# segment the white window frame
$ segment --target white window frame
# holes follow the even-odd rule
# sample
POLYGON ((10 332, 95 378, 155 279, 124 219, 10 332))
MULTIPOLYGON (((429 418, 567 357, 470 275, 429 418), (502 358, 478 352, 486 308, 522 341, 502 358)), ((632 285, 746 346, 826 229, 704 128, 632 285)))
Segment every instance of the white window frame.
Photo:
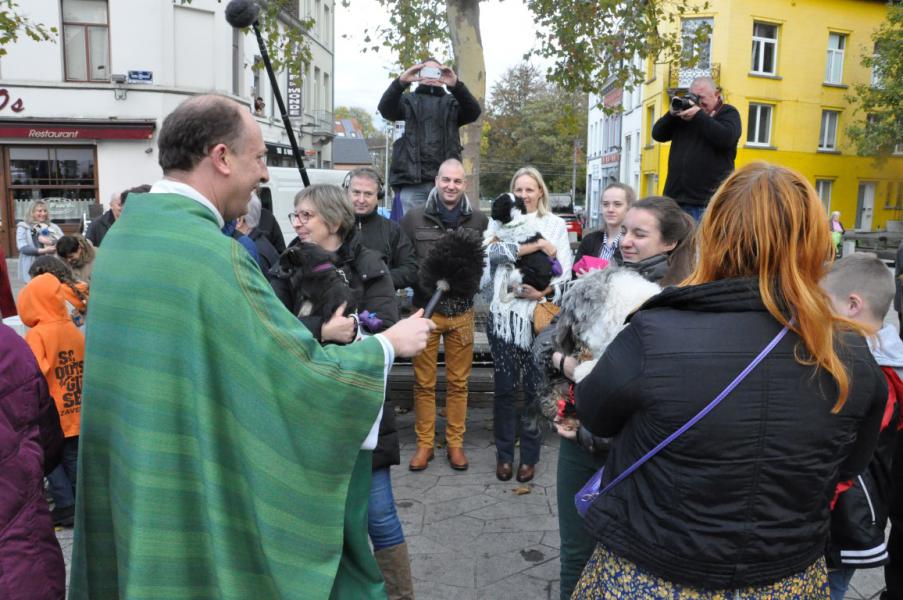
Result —
POLYGON ((779 26, 771 23, 756 21, 753 24, 752 47, 752 60, 751 71, 752 73, 768 75, 776 75, 777 71, 778 31, 779 26), (767 45, 772 45, 772 70, 766 70, 763 68, 765 60, 765 49, 767 45), (770 38, 756 35, 756 30, 757 26, 770 27, 774 28, 774 37, 770 38))
POLYGON ((842 84, 843 76, 844 56, 847 38, 846 34, 835 32, 829 32, 828 45, 826 53, 825 83, 832 84, 842 84), (837 40, 836 48, 832 43, 833 40, 837 40))
POLYGON ((774 112, 774 105, 770 104, 751 102, 749 107, 746 145, 758 147, 771 147, 772 143, 773 120, 774 112), (766 138, 764 141, 759 141, 761 132, 762 116, 763 110, 767 110, 767 125, 768 123, 766 138), (755 109, 756 119, 752 119, 752 114, 755 109))
POLYGON ((821 117, 818 149, 822 151, 837 151, 837 137, 839 122, 840 111, 829 109, 823 109, 821 117), (833 123, 831 122, 833 116, 833 123))
POLYGON ((64 0, 60 4, 62 27, 61 35, 63 50, 63 68, 65 81, 90 82, 109 82, 111 77, 111 55, 112 51, 109 38, 110 24, 110 9, 108 0, 101 0, 105 8, 106 18, 105 22, 95 21, 69 21, 65 15, 64 0), (77 77, 69 71, 69 54, 79 55, 85 58, 85 78, 77 77), (91 32, 98 32, 106 39, 105 56, 97 57, 91 47, 91 32), (84 39, 84 46, 77 48, 75 44, 68 42, 66 34, 68 30, 82 30, 84 39), (93 72, 98 69, 104 69, 104 75, 95 78, 93 72), (95 61, 103 60, 106 64, 100 65, 95 65, 95 61))
POLYGON ((826 212, 830 213, 830 209, 833 189, 833 179, 815 179, 815 187, 817 194, 821 200, 826 212))

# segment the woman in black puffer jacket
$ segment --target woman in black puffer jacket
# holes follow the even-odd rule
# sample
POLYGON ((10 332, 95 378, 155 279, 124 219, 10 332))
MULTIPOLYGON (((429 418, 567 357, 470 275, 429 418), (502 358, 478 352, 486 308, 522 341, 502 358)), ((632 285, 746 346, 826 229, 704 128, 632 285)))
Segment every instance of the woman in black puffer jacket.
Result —
MULTIPOLYGON (((354 228, 355 218, 351 202, 343 190, 335 186, 313 185, 301 191, 296 198, 292 224, 298 236, 287 248, 286 253, 299 243, 314 243, 336 254, 335 266, 350 287, 361 293, 357 311, 373 313, 381 322, 370 328, 369 333, 381 332, 399 321, 394 287, 389 270, 377 253, 363 246, 358 239, 354 228)), ((395 421, 394 407, 387 397, 384 405, 375 447, 372 451, 372 479, 367 507, 367 526, 376 559, 386 583, 386 588, 390 598, 413 598, 413 591, 406 543, 393 499, 389 468, 400 463, 399 441, 395 421)), ((351 317, 335 316, 325 322, 315 315, 299 318, 321 343, 351 343, 357 334, 357 323, 351 317)), ((270 272, 271 284, 284 305, 296 315, 303 301, 291 284, 291 272, 278 266, 270 272)))
POLYGON ((574 598, 617 597, 651 597, 828 598, 823 552, 828 529, 829 505, 838 477, 847 478, 866 467, 873 451, 887 393, 883 377, 856 325, 832 315, 827 297, 818 284, 833 253, 826 217, 816 193, 801 175, 781 167, 756 162, 735 172, 712 199, 698 231, 699 263, 684 287, 669 288, 645 303, 576 390, 579 421, 595 435, 614 437, 602 480, 602 487, 693 417, 734 379, 787 323, 791 331, 718 407, 606 494, 595 499, 587 514, 587 524, 600 542, 577 587, 574 598))

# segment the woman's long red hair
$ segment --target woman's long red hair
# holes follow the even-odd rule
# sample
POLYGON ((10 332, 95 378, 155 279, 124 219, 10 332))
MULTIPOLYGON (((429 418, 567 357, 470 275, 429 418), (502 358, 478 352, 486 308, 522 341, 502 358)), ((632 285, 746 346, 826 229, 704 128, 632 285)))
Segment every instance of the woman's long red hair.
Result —
POLYGON ((797 359, 801 364, 816 365, 828 371, 837 383, 839 394, 832 412, 838 412, 846 401, 850 385, 849 375, 835 350, 835 336, 838 328, 862 330, 857 325, 834 314, 827 294, 819 285, 834 255, 828 218, 815 191, 805 178, 791 169, 758 161, 738 169, 721 185, 708 206, 697 233, 699 255, 696 267, 684 284, 699 284, 727 278, 742 277, 757 278, 762 299, 768 311, 784 326, 793 318, 792 329, 800 336, 809 356, 797 352, 797 359))

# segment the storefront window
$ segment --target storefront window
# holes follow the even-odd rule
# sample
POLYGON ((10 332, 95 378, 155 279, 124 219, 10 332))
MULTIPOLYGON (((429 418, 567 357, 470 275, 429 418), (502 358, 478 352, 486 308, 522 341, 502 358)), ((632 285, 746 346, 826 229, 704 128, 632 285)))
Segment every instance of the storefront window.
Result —
POLYGON ((14 219, 19 222, 25 218, 29 205, 35 200, 42 199, 48 203, 51 220, 58 224, 77 224, 88 211, 89 206, 96 203, 97 189, 95 174, 95 148, 29 146, 31 147, 9 147, 9 188, 7 197, 14 200, 14 219))

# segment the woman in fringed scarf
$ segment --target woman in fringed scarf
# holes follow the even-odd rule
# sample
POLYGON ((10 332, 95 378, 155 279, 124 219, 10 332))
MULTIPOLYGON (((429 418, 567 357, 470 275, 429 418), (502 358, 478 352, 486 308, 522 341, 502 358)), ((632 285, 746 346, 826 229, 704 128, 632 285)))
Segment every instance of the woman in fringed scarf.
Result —
MULTIPOLYGON (((492 293, 487 331, 493 358, 494 380, 494 434, 497 451, 497 479, 506 481, 512 478, 517 419, 517 411, 514 403, 517 384, 522 383, 527 404, 535 394, 538 383, 530 352, 533 336, 533 315, 538 302, 558 302, 562 293, 561 285, 571 277, 572 255, 566 227, 563 219, 551 213, 548 189, 539 171, 529 166, 518 170, 512 178, 510 192, 524 200, 529 219, 544 238, 536 242, 521 245, 494 241, 487 246, 488 263, 486 291, 492 293), (514 299, 506 301, 509 275, 517 258, 539 250, 558 259, 563 273, 555 278, 545 290, 537 290, 527 284, 521 285, 514 299)), ((520 436, 520 461, 516 479, 522 482, 531 481, 540 456, 541 435, 534 425, 522 418, 520 436)), ((497 223, 492 221, 490 231, 497 223)))

